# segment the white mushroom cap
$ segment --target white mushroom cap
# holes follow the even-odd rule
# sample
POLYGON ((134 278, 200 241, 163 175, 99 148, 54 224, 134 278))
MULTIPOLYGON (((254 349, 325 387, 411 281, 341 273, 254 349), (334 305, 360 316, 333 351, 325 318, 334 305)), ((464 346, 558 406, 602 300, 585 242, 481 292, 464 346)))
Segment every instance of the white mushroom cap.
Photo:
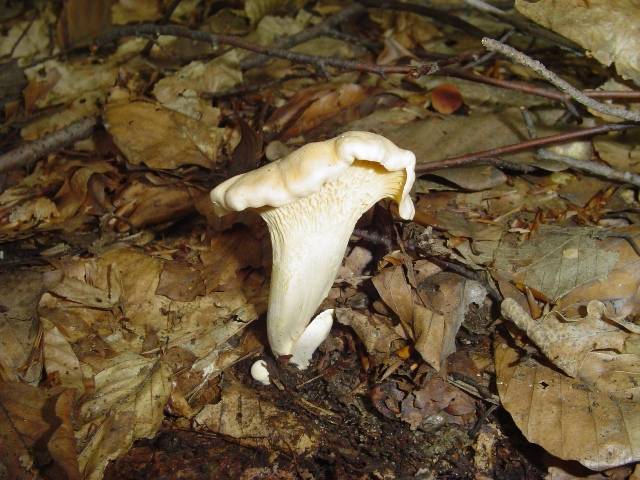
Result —
POLYGON ((283 158, 253 171, 232 177, 218 185, 211 193, 211 199, 215 206, 221 207, 218 212, 231 211, 241 211, 248 208, 279 207, 308 196, 320 190, 325 183, 335 179, 357 160, 378 163, 389 171, 405 170, 406 177, 403 189, 394 198, 399 205, 399 213, 401 218, 408 220, 413 218, 415 210, 409 194, 415 180, 415 155, 410 151, 399 148, 389 140, 382 136, 368 132, 351 131, 329 140, 307 144, 283 158))
POLYGON ((399 205, 399 215, 405 219, 412 219, 415 211, 409 194, 415 179, 415 156, 412 152, 401 149, 382 136, 366 132, 347 132, 333 139, 306 145, 284 158, 256 170, 236 176, 218 185, 211 193, 211 198, 219 213, 255 208, 268 224, 273 248, 273 263, 267 320, 267 332, 272 351, 277 355, 292 355, 293 363, 304 369, 313 352, 329 333, 331 316, 325 316, 315 325, 309 325, 310 319, 331 288, 356 223, 362 214, 382 198, 393 198, 399 205), (305 335, 308 324, 311 331, 305 335), (314 345, 310 353, 308 345, 314 345))

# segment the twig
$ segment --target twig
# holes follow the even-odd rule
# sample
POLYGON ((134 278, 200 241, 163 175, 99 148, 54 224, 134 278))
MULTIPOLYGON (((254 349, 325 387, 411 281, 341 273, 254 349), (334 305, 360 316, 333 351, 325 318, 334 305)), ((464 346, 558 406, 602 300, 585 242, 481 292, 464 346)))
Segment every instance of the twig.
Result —
MULTIPOLYGON (((168 23, 173 13, 178 6, 182 0, 172 0, 172 3, 166 7, 161 19, 160 18, 159 23, 168 23)), ((155 42, 152 38, 147 43, 141 52, 141 55, 146 57, 150 52, 155 42)))
POLYGON ((609 124, 575 131, 542 137, 514 144, 483 151, 463 155, 436 162, 432 162, 416 166, 415 173, 419 175, 445 168, 449 168, 462 166, 481 161, 486 161, 490 158, 507 154, 515 153, 538 147, 555 144, 565 143, 579 139, 612 131, 620 131, 632 128, 638 128, 640 126, 633 124, 609 124))
POLYGON ((536 154, 541 159, 557 161, 564 163, 572 168, 593 174, 614 181, 631 184, 640 188, 640 175, 631 172, 618 170, 612 168, 608 166, 591 161, 587 161, 568 156, 555 153, 545 149, 539 149, 536 154))
POLYGON ((562 91, 566 93, 579 103, 598 112, 635 122, 640 122, 640 113, 631 111, 627 109, 602 103, 590 98, 585 94, 550 71, 540 62, 531 58, 525 54, 501 42, 488 38, 482 38, 482 44, 490 51, 494 51, 504 55, 516 62, 526 66, 533 70, 562 91))
POLYGON ((116 41, 121 37, 153 35, 167 35, 186 38, 215 45, 225 44, 271 57, 281 58, 297 63, 312 65, 321 69, 330 66, 345 70, 351 70, 371 73, 383 76, 388 73, 409 73, 427 71, 431 65, 424 65, 418 68, 407 66, 389 66, 363 62, 312 55, 302 54, 279 48, 272 48, 254 44, 236 36, 211 34, 203 31, 191 30, 182 26, 172 25, 140 24, 117 27, 97 37, 95 46, 100 47, 116 41))
POLYGON ((34 141, 23 144, 15 149, 0 156, 0 172, 27 165, 41 157, 67 146, 90 135, 97 123, 97 119, 94 117, 83 119, 73 123, 68 126, 34 141))
MULTIPOLYGON (((289 36, 275 43, 274 48, 284 49, 288 49, 322 35, 352 17, 366 11, 364 7, 358 3, 354 3, 335 14, 329 17, 314 27, 308 28, 297 34, 289 36)), ((269 60, 268 56, 262 55, 256 55, 248 58, 242 61, 240 65, 242 70, 248 70, 260 66, 269 60)))

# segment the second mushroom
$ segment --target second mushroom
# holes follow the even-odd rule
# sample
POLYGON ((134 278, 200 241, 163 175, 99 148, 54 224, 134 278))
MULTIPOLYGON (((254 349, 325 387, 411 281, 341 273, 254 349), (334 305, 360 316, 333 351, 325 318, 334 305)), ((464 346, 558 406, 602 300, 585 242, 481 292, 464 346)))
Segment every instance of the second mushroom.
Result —
POLYGON ((392 198, 398 203, 400 217, 409 220, 414 217, 414 207, 409 194, 415 179, 415 154, 400 148, 384 137, 370 132, 350 131, 329 140, 307 144, 285 157, 253 171, 230 178, 211 191, 211 199, 219 213, 255 208, 267 223, 272 243, 273 261, 267 318, 267 329, 270 348, 276 356, 291 356, 291 362, 300 368, 306 368, 313 352, 328 335, 332 322, 331 312, 324 312, 311 322, 313 315, 330 290, 339 269, 355 224, 362 214, 383 198, 392 198))

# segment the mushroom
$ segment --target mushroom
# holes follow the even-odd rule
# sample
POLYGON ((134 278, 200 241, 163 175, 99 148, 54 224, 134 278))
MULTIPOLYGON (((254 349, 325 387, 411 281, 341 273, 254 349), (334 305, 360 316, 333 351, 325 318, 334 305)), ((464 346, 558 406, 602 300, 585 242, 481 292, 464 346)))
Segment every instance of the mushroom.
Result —
POLYGON ((329 140, 307 144, 283 158, 250 172, 230 178, 211 191, 211 200, 219 214, 251 208, 256 210, 267 223, 272 243, 273 261, 267 319, 268 338, 271 350, 277 356, 291 356, 291 363, 305 369, 313 352, 328 335, 332 322, 332 312, 323 312, 310 323, 310 319, 331 288, 346 250, 348 241, 360 216, 382 198, 392 198, 398 203, 400 218, 412 220, 415 210, 409 194, 415 179, 415 156, 412 152, 401 149, 383 136, 367 132, 351 131, 329 140))

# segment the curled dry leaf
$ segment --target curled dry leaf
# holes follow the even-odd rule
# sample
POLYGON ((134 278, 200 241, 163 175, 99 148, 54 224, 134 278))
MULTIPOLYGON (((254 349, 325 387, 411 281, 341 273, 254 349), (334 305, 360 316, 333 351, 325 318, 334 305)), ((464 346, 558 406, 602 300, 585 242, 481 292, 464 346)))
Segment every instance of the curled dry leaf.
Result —
POLYGON ((315 427, 313 422, 306 421, 288 410, 281 409, 270 402, 260 398, 255 391, 244 387, 240 384, 234 382, 224 388, 220 402, 212 405, 206 405, 195 418, 195 422, 213 432, 236 439, 240 444, 270 450, 275 450, 298 455, 310 454, 318 448, 320 440, 320 433, 315 427))
POLYGON ((331 85, 324 87, 312 87, 304 90, 295 95, 288 103, 274 112, 268 120, 265 126, 266 130, 277 131, 288 125, 295 119, 295 123, 284 131, 280 138, 285 139, 295 137, 311 130, 330 118, 365 100, 370 92, 365 88, 357 84, 348 83, 337 86, 331 85))
POLYGON ((411 327, 413 320, 413 297, 411 287, 407 281, 402 265, 396 265, 385 269, 373 278, 372 281, 381 298, 385 303, 398 317, 406 333, 411 332, 411 327))
POLYGON ((382 362, 392 353, 396 351, 403 346, 405 342, 404 338, 400 336, 388 318, 381 315, 373 314, 369 316, 359 312, 349 309, 338 308, 334 310, 336 319, 340 324, 351 326, 364 345, 368 353, 373 360, 375 364, 382 362))
POLYGON ((206 124, 190 117, 149 102, 136 101, 129 103, 119 103, 108 105, 104 114, 105 126, 112 136, 114 141, 130 163, 137 165, 143 163, 152 168, 165 169, 174 169, 183 165, 197 165, 212 169, 219 160, 220 150, 226 139, 228 133, 225 129, 206 124))
POLYGON ((477 281, 466 279, 456 274, 444 272, 431 276, 419 286, 420 297, 426 301, 428 306, 418 304, 414 305, 414 315, 415 347, 426 362, 438 371, 442 368, 448 356, 456 351, 455 338, 472 304, 481 306, 487 293, 485 288, 477 281))
POLYGON ((494 348, 498 391, 503 405, 513 418, 515 423, 529 441, 540 445, 554 455, 566 460, 576 460, 591 469, 602 470, 640 460, 640 402, 614 396, 579 379, 574 379, 537 361, 532 356, 524 357, 502 340, 498 340, 494 348))
POLYGON ((173 182, 166 185, 154 185, 146 180, 132 180, 127 187, 121 191, 113 201, 116 217, 112 218, 109 223, 112 228, 120 233, 143 227, 178 221, 194 211, 196 203, 203 197, 208 197, 206 193, 189 185, 173 182))

